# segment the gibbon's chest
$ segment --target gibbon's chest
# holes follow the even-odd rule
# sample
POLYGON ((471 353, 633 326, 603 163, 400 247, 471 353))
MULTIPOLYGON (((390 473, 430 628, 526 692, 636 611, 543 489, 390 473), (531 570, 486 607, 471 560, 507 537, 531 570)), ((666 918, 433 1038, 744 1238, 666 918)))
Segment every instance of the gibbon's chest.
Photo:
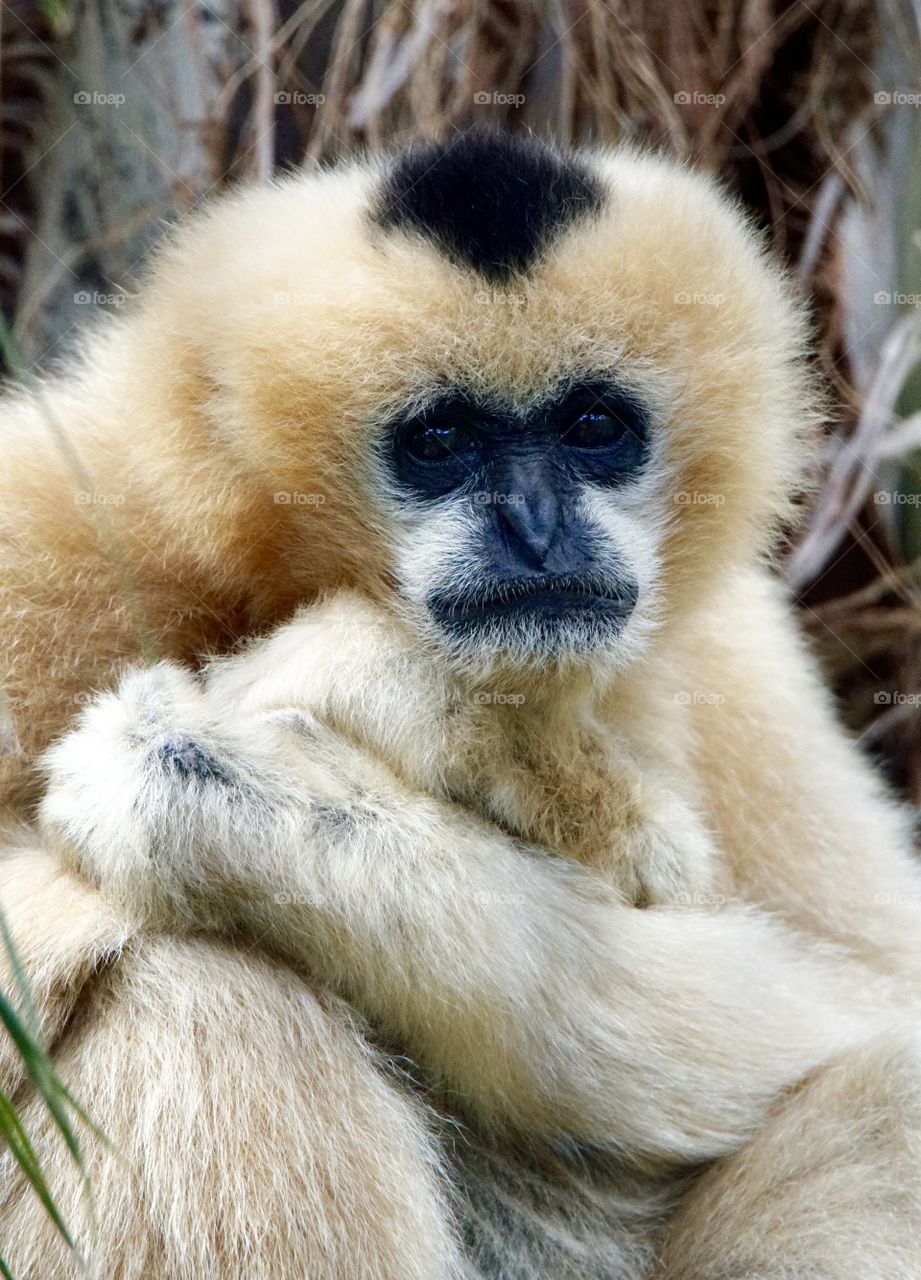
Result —
POLYGON ((590 720, 575 721, 550 733, 535 717, 493 717, 468 745, 449 788, 454 796, 517 838, 606 873, 629 901, 639 906, 674 898, 675 887, 686 883, 698 887, 702 877, 699 859, 684 869, 681 854, 666 837, 651 801, 650 779, 629 747, 604 725, 590 720))

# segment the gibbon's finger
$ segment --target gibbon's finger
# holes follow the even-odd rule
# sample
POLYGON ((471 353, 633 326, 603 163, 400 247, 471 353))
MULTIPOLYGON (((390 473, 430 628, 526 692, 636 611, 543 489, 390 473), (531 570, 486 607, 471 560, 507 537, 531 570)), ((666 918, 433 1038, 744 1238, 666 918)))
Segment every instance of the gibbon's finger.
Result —
POLYGON ((165 663, 128 673, 114 692, 101 695, 82 713, 77 727, 47 751, 42 764, 49 782, 41 808, 41 826, 49 839, 82 875, 114 896, 141 920, 170 920, 184 906, 190 881, 198 882, 199 913, 214 900, 234 851, 268 825, 264 808, 271 807, 273 830, 282 831, 286 812, 293 816, 314 807, 323 812, 351 803, 376 785, 392 786, 392 775, 306 712, 292 708, 260 713, 239 710, 205 691, 197 677, 175 664, 165 663))
POLYGON ((205 670, 205 693, 213 707, 234 708, 239 715, 266 714, 292 706, 312 715, 387 764, 419 789, 436 794, 442 790, 449 721, 455 738, 464 731, 462 712, 477 709, 468 692, 465 700, 453 675, 401 620, 398 614, 353 591, 341 590, 305 609, 266 638, 260 637, 234 657, 214 663, 205 670))

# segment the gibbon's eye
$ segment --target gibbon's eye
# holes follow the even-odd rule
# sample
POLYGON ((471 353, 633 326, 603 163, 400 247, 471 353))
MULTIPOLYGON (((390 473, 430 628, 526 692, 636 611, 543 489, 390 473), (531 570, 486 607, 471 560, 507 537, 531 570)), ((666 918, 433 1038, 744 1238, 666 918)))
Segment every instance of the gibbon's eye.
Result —
POLYGON ((427 425, 416 428, 406 439, 404 448, 414 460, 421 462, 439 462, 456 456, 466 451, 472 443, 469 435, 463 428, 453 425, 427 425))
POLYGON ((649 425, 646 413, 640 404, 617 388, 589 384, 575 390, 552 416, 551 423, 563 452, 582 475, 596 483, 605 484, 619 484, 641 469, 648 455, 649 425))
POLYGON ((420 409, 415 407, 390 423, 382 441, 392 477, 405 497, 412 495, 423 501, 444 498, 460 489, 482 470, 486 449, 482 428, 489 415, 467 394, 449 389, 420 409))
POLYGON ((577 448, 589 449, 609 446, 618 442, 629 428, 625 422, 603 409, 582 414, 562 433, 562 440, 566 445, 577 448))

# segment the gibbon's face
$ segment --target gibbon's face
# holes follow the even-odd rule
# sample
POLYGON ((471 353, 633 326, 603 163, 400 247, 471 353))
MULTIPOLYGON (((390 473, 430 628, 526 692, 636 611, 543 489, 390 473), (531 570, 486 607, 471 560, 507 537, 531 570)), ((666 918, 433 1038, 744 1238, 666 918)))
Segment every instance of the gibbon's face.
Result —
MULTIPOLYGON (((500 655, 515 662, 587 656, 626 645, 639 613, 648 616, 657 578, 655 517, 637 515, 654 500, 651 408, 613 363, 587 359, 555 367, 523 395, 514 385, 483 387, 481 378, 447 380, 386 421, 379 442, 384 482, 398 529, 396 584, 443 645, 459 657, 478 660, 500 655)), ((383 182, 371 220, 386 233, 413 237, 430 246, 481 292, 481 306, 516 307, 514 289, 540 274, 540 261, 549 244, 600 214, 605 194, 596 174, 575 158, 563 160, 535 143, 471 137, 445 148, 423 148, 398 160, 383 182)))
POLYGON ((261 475, 291 524, 291 560, 309 567, 318 588, 344 583, 395 597, 416 628, 463 661, 528 663, 603 657, 621 665, 643 650, 654 633, 697 605, 731 565, 762 550, 784 508, 800 464, 799 437, 810 413, 801 363, 802 322, 748 227, 708 180, 657 158, 630 153, 560 154, 533 139, 471 134, 296 181, 226 203, 168 258, 161 276, 182 302, 184 327, 207 372, 208 417, 245 467, 261 475))
POLYGON ((641 599, 655 588, 655 543, 644 523, 635 519, 638 502, 652 499, 647 476, 651 461, 648 409, 613 377, 576 374, 521 405, 477 396, 464 388, 447 389, 388 423, 382 443, 387 483, 405 530, 397 570, 400 589, 427 615, 442 641, 459 656, 506 655, 513 659, 588 655, 619 644, 641 599))

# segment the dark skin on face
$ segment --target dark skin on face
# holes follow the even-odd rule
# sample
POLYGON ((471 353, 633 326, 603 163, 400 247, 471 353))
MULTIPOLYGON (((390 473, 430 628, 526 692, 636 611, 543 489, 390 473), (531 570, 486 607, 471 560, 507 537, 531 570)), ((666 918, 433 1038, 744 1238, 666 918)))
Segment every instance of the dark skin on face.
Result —
POLYGON ((578 500, 586 486, 614 489, 637 477, 648 457, 648 422, 643 408, 616 384, 595 380, 581 382, 525 411, 482 404, 460 391, 445 392, 417 415, 397 421, 390 431, 387 448, 389 469, 403 500, 428 505, 460 501, 476 505, 482 527, 481 561, 483 588, 470 597, 434 596, 428 604, 439 621, 451 630, 470 628, 491 618, 527 613, 547 622, 577 610, 626 619, 636 602, 636 586, 602 580, 596 569, 596 533, 579 514, 578 500))

